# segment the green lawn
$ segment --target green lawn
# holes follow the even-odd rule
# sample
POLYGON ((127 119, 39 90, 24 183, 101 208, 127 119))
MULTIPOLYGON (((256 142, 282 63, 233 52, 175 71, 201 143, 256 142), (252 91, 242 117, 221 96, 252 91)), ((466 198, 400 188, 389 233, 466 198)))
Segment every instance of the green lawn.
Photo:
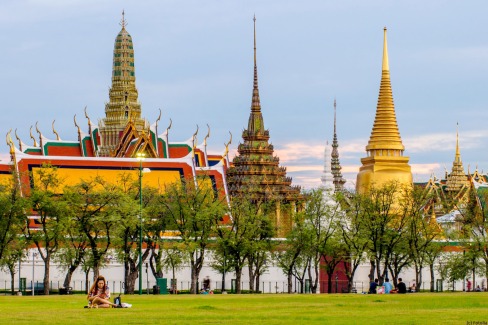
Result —
POLYGON ((65 296, 0 296, 0 324, 181 324, 295 324, 375 324, 469 324, 468 322, 488 322, 488 293, 463 293, 422 293, 402 295, 363 295, 359 294, 313 295, 289 295, 285 294, 249 295, 202 295, 122 296, 124 302, 134 304, 131 309, 84 309, 85 297, 81 295, 65 296))

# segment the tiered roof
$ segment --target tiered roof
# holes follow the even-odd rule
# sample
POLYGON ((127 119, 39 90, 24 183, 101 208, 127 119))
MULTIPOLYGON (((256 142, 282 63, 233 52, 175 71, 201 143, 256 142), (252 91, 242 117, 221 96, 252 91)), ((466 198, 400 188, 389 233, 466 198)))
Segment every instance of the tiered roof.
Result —
POLYGON ((251 110, 247 129, 243 130, 242 137, 245 142, 238 144, 238 154, 233 160, 233 166, 228 169, 227 174, 227 182, 230 196, 234 196, 243 193, 251 194, 254 200, 264 200, 296 201, 300 194, 300 187, 296 186, 291 186, 292 181, 291 177, 286 176, 286 168, 279 166, 279 158, 274 155, 274 149, 273 145, 269 143, 269 131, 265 129, 261 108, 258 85, 258 80, 256 54, 256 20, 254 17, 254 77, 252 97, 251 110))

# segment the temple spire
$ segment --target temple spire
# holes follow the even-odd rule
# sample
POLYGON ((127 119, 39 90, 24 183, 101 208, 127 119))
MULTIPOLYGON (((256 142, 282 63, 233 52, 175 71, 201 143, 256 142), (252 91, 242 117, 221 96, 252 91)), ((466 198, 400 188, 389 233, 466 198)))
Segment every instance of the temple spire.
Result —
POLYGON ((333 182, 335 187, 336 192, 343 190, 344 186, 345 180, 342 176, 341 170, 342 168, 340 164, 338 147, 339 147, 337 136, 336 125, 336 99, 334 99, 334 130, 332 146, 331 163, 331 171, 334 178, 333 182))
POLYGON ((253 89, 252 104, 251 109, 256 112, 261 111, 259 92, 258 85, 257 63, 256 44, 256 18, 254 15, 253 19, 254 25, 254 74, 253 89))
POLYGON ((120 24, 122 27, 122 29, 125 29, 125 26, 127 26, 127 23, 125 19, 125 12, 123 9, 122 14, 122 18, 120 24))
POLYGON ((457 122, 456 137, 456 142, 455 157, 453 162, 453 166, 451 172, 447 177, 446 183, 448 191, 458 191, 467 183, 468 179, 466 174, 465 174, 463 165, 460 153, 459 142, 459 135, 458 124, 457 122))
POLYGON ((249 118, 248 127, 248 132, 258 133, 262 134, 264 131, 264 125, 263 118, 261 112, 260 98, 259 94, 258 81, 257 65, 256 42, 256 18, 254 15, 253 19, 254 25, 254 72, 253 87, 251 109, 251 114, 249 118))
POLYGON ((388 55, 387 40, 387 30, 385 26, 384 31, 384 37, 382 67, 382 75, 376 113, 373 129, 366 149, 370 156, 383 156, 388 155, 399 156, 403 156, 404 147, 400 135, 397 122, 391 86, 388 55))
POLYGON ((385 26, 384 31, 381 81, 374 123, 369 141, 366 147, 367 156, 361 159, 362 165, 357 176, 356 186, 356 190, 361 193, 367 193, 372 186, 382 186, 390 182, 394 181, 407 186, 411 186, 413 182, 410 165, 408 163, 409 157, 404 156, 404 152, 405 148, 402 142, 397 122, 390 78, 390 72, 387 39, 387 30, 385 26))
POLYGON ((384 36, 383 53, 382 70, 385 71, 389 71, 389 62, 388 58, 387 39, 387 29, 388 28, 384 27, 384 36))

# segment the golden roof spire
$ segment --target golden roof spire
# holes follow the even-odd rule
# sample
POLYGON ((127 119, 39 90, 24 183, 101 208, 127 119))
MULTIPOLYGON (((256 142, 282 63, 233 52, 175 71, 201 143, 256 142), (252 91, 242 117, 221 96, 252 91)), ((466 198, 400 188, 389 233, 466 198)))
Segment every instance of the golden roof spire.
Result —
POLYGON ((455 157, 453 162, 453 166, 451 172, 447 177, 446 183, 448 191, 456 191, 462 188, 466 184, 468 179, 466 173, 465 175, 463 164, 461 158, 459 144, 459 137, 458 124, 457 122, 456 137, 456 144, 455 157))
POLYGON ((125 29, 125 25, 126 26, 128 25, 125 19, 125 12, 123 9, 122 14, 122 18, 120 24, 122 27, 122 29, 125 29))
POLYGON ((456 146, 455 157, 455 161, 457 162, 461 161, 459 145, 459 124, 457 121, 456 134, 456 146))
POLYGON ((387 41, 387 29, 388 28, 384 27, 384 42, 383 55, 382 70, 388 70, 389 72, 389 62, 388 58, 387 41))
POLYGON ((375 119, 372 132, 366 149, 370 154, 370 156, 385 155, 403 156, 404 147, 400 135, 397 122, 391 86, 388 55, 387 40, 387 30, 385 26, 384 31, 384 44, 382 66, 382 75, 378 100, 375 119))

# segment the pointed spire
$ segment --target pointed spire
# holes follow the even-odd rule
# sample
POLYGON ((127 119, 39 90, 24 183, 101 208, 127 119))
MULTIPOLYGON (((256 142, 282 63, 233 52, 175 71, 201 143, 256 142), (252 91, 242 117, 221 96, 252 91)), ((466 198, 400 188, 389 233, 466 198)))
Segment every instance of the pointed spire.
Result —
POLYGON ((457 122, 456 133, 456 142, 455 157, 453 162, 453 166, 451 172, 447 177, 446 183, 448 191, 457 191, 461 189, 467 182, 468 178, 464 171, 464 169, 460 153, 459 142, 459 125, 457 122))
POLYGON ((384 42, 383 55, 382 70, 385 71, 389 71, 389 62, 388 58, 387 39, 387 29, 388 28, 384 27, 384 42))
POLYGON ((263 118, 261 112, 260 98, 259 94, 258 81, 257 66, 256 43, 256 18, 254 15, 253 19, 254 25, 254 74, 253 87, 251 109, 251 114, 249 118, 248 127, 248 131, 252 134, 258 133, 261 134, 265 131, 264 126, 263 118))
POLYGON ((457 162, 461 161, 459 145, 459 124, 457 121, 456 132, 456 146, 455 157, 455 161, 457 162))
POLYGON ((332 146, 331 163, 331 171, 334 177, 334 181, 333 181, 335 188, 335 192, 342 191, 344 186, 345 180, 342 176, 341 170, 342 168, 340 164, 338 147, 339 147, 337 136, 336 125, 336 100, 334 97, 334 130, 332 146))
POLYGON ((400 135, 397 122, 391 86, 388 55, 387 40, 387 30, 385 26, 384 31, 384 42, 382 66, 382 75, 375 119, 372 132, 366 149, 369 153, 369 156, 374 156, 378 155, 387 156, 403 156, 404 147, 400 135))
POLYGON ((261 110, 259 93, 258 84, 257 64, 256 43, 256 18, 254 15, 253 19, 254 25, 254 77, 253 88, 252 105, 251 107, 252 111, 256 111, 257 112, 261 110))
POLYGON ((122 27, 122 29, 125 29, 125 26, 127 26, 127 23, 125 19, 125 12, 123 9, 122 14, 122 18, 120 24, 122 27))

